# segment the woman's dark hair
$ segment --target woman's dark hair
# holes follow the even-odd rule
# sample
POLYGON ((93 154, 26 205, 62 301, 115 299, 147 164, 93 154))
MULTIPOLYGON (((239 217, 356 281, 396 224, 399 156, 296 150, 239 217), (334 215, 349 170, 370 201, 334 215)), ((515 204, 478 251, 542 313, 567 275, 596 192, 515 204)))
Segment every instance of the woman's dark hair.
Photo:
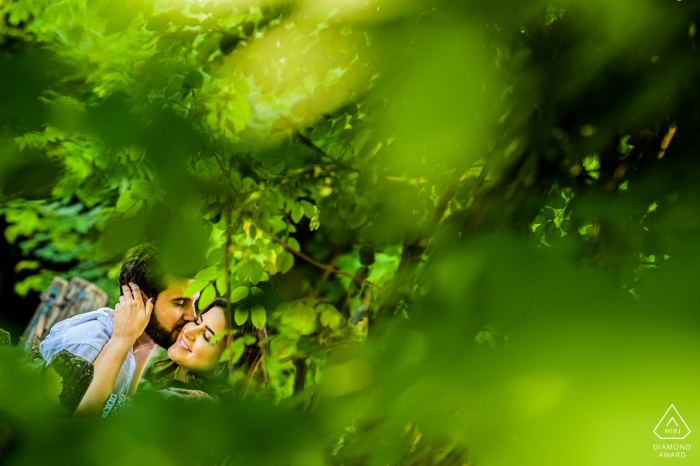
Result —
MULTIPOLYGON (((259 330, 253 326, 249 318, 242 326, 237 325, 232 318, 229 302, 222 298, 216 298, 207 308, 200 312, 200 315, 216 307, 223 309, 226 325, 228 331, 224 338, 222 358, 217 365, 215 369, 207 373, 188 372, 185 377, 184 388, 202 390, 213 396, 219 396, 238 388, 243 396, 258 367, 263 360, 267 335, 265 327, 259 330), (237 361, 233 361, 232 342, 247 335, 255 336, 255 342, 245 346, 243 354, 237 361), (229 380, 234 371, 241 368, 245 371, 245 376, 235 386, 231 385, 229 380)), ((153 367, 153 379, 156 385, 162 388, 174 384, 174 378, 175 372, 179 366, 171 359, 157 361, 153 367)), ((264 379, 267 380, 267 375, 263 367, 264 379)))
POLYGON ((130 282, 137 284, 144 293, 149 297, 157 298, 159 294, 167 288, 165 276, 159 265, 158 254, 157 248, 151 244, 142 244, 131 249, 122 264, 119 276, 119 285, 120 295, 123 294, 122 285, 126 285, 130 282))

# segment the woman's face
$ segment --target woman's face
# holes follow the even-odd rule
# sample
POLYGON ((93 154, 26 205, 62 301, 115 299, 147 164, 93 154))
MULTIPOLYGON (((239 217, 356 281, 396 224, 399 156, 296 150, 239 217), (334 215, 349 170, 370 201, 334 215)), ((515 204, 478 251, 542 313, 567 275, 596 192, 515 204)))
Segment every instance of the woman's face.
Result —
POLYGON ((197 372, 206 372, 215 368, 222 352, 225 339, 220 339, 215 342, 209 343, 213 336, 226 330, 224 311, 218 307, 214 307, 199 316, 194 322, 187 323, 182 329, 175 343, 167 351, 169 357, 181 367, 197 372))

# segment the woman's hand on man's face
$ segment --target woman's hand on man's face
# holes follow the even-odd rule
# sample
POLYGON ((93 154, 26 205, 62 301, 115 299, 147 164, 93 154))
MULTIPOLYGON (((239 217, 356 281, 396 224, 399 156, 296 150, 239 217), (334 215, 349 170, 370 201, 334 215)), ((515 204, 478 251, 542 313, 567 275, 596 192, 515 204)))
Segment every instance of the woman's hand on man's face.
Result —
POLYGON ((153 309, 153 298, 149 299, 145 302, 143 293, 137 285, 129 282, 129 286, 123 284, 123 295, 120 297, 119 302, 115 308, 114 319, 114 328, 112 339, 120 341, 132 347, 136 340, 144 331, 149 321, 151 313, 153 309))

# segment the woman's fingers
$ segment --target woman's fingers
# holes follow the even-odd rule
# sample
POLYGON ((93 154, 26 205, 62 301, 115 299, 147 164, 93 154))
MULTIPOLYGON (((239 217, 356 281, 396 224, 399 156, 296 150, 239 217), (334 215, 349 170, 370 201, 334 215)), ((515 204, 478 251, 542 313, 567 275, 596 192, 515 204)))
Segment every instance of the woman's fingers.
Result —
POLYGON ((147 320, 150 319, 150 316, 154 306, 154 300, 155 299, 151 298, 147 300, 146 305, 146 310, 145 308, 146 314, 146 318, 147 320))
POLYGON ((146 294, 141 290, 140 291, 141 298, 143 303, 145 303, 144 308, 147 315, 148 315, 149 311, 148 310, 148 304, 150 300, 146 294))
POLYGON ((131 288, 132 292, 132 295, 135 303, 139 304, 141 306, 145 305, 144 304, 141 293, 141 291, 137 284, 130 282, 129 284, 131 288))
POLYGON ((125 304, 129 304, 133 302, 133 295, 131 290, 128 285, 123 285, 123 296, 125 299, 125 304))

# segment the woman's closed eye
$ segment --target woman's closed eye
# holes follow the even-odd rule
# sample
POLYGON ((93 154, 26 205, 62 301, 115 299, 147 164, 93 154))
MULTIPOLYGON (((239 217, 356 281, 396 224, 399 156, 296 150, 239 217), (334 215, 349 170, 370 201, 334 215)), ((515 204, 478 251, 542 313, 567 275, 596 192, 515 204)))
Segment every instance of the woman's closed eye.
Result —
MULTIPOLYGON (((198 325, 202 325, 203 323, 203 319, 201 315, 200 315, 198 319, 199 320, 194 322, 198 325)), ((207 342, 210 342, 210 338, 207 337, 207 333, 206 331, 202 333, 202 335, 207 342)))

